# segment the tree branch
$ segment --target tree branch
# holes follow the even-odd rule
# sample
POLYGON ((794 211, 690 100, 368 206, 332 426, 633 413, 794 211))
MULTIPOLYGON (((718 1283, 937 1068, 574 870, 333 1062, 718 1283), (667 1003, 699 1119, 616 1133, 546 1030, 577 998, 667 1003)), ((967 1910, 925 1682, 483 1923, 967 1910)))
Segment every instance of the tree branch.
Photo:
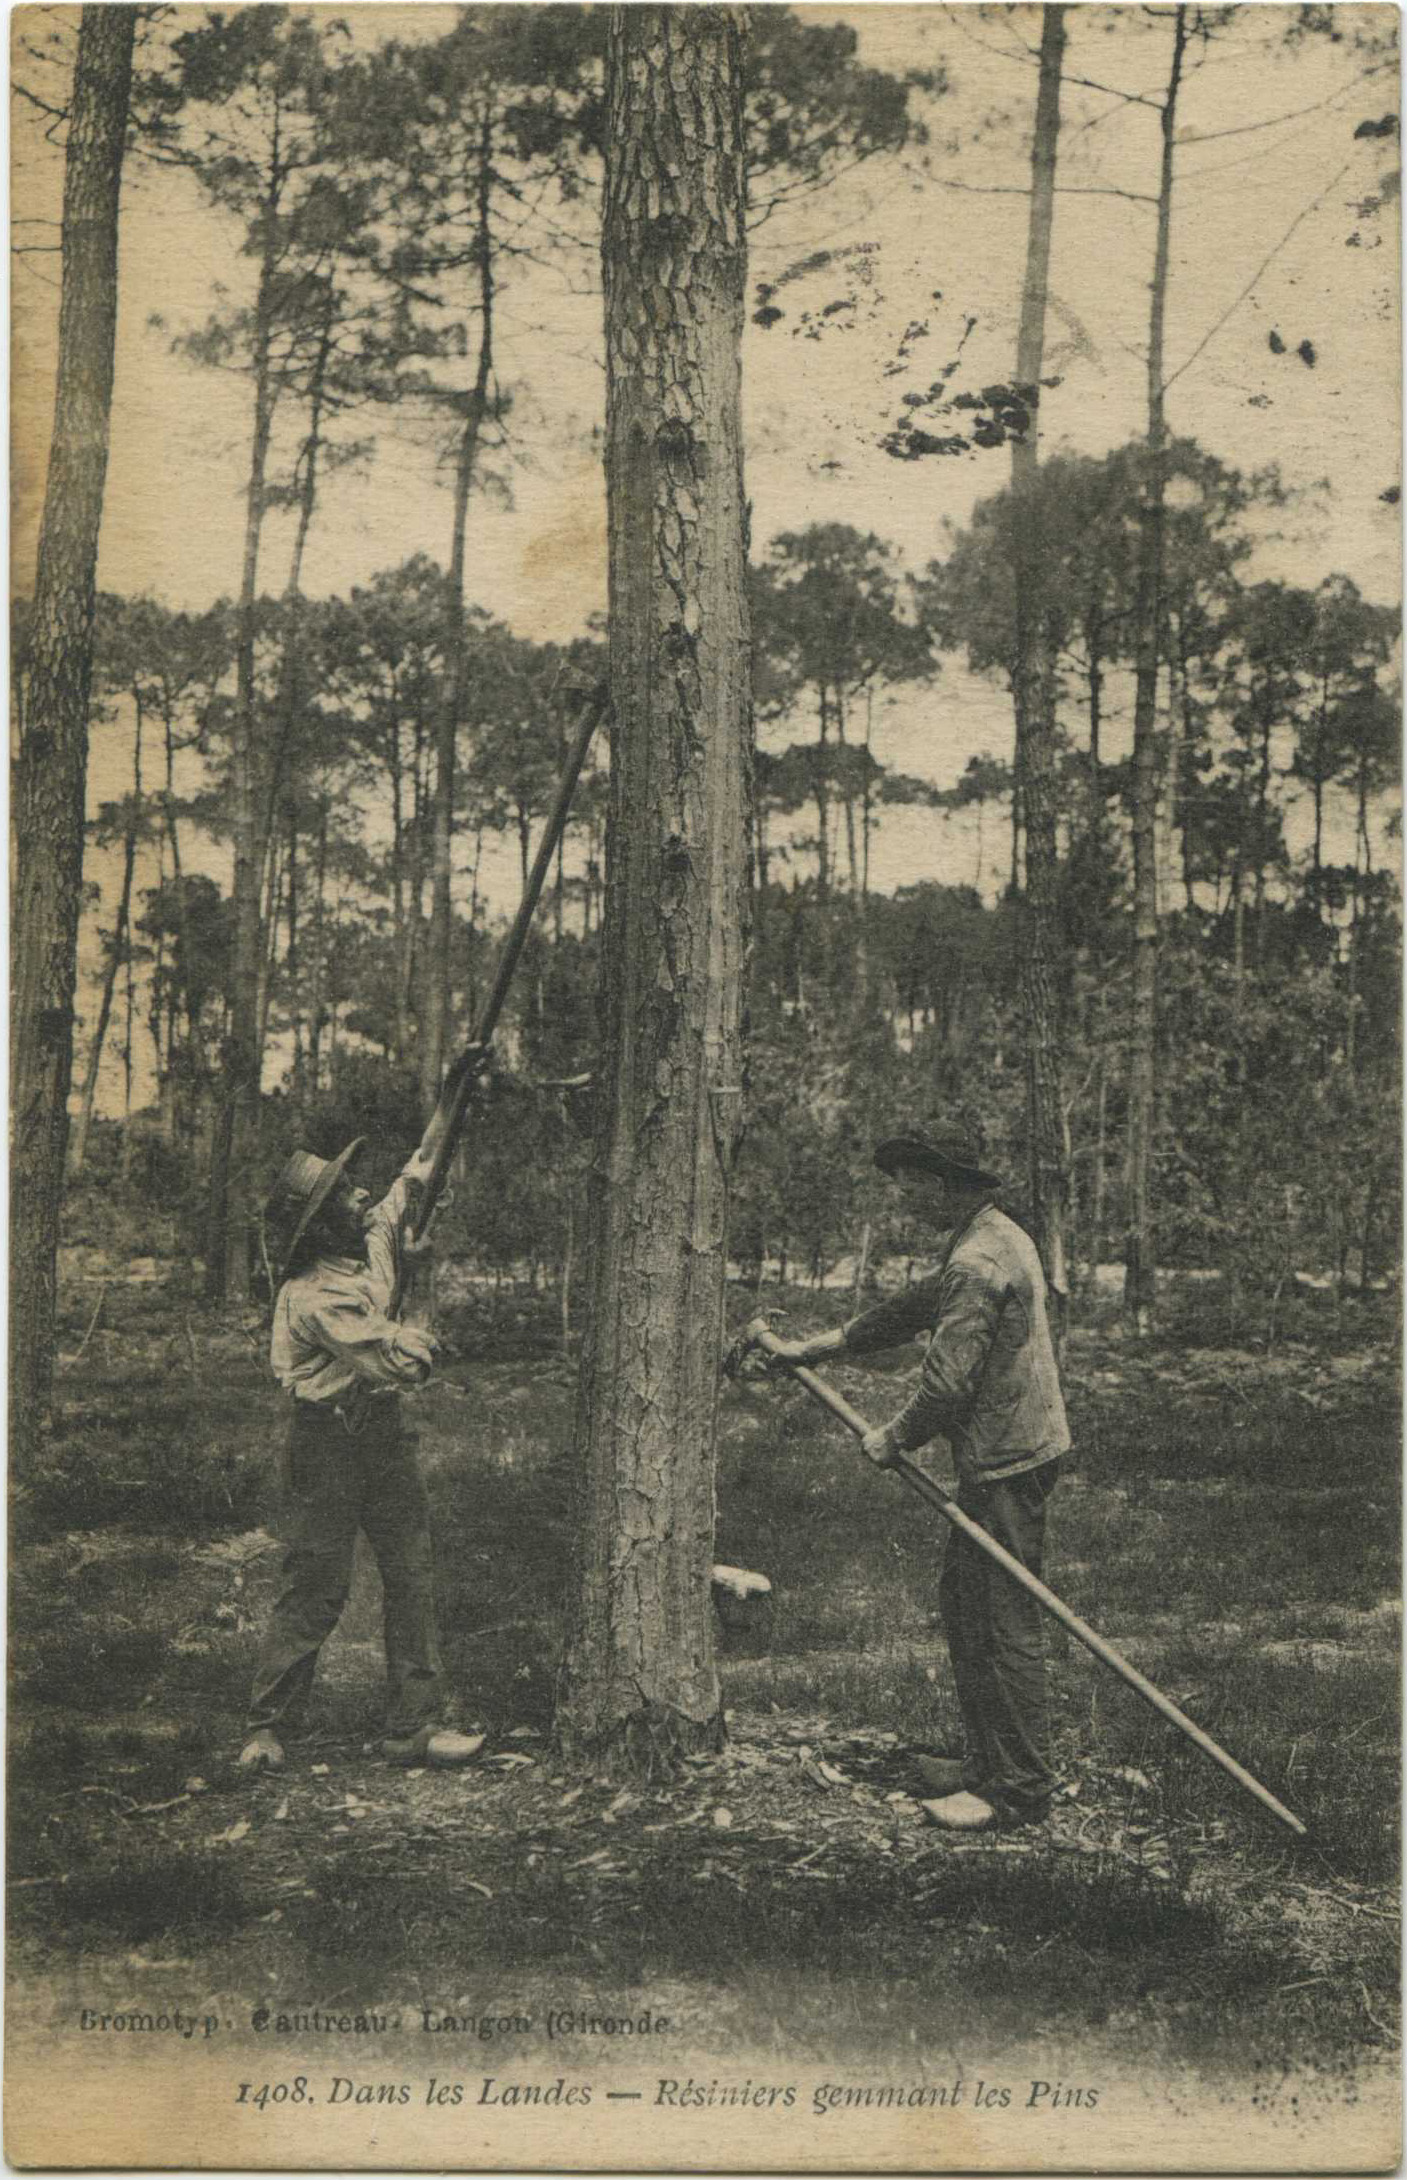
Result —
POLYGON ((1163 393, 1191 367, 1242 303, 1247 299, 1266 270, 1306 218, 1312 214, 1348 171, 1353 162, 1349 159, 1320 191, 1313 200, 1304 206, 1278 241, 1267 254, 1244 287, 1179 367, 1163 380, 1163 393))

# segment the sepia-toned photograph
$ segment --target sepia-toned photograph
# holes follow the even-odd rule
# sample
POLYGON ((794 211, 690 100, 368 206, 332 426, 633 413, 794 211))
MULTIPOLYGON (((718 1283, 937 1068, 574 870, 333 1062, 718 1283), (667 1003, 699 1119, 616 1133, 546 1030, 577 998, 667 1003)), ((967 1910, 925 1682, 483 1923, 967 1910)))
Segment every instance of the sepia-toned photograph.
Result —
POLYGON ((1399 11, 1386 5, 1006 5, 30 4, 11 11, 11 977, 5 2154, 16 2169, 1164 2173, 1390 2173, 1400 2156, 1402 994, 1399 11))

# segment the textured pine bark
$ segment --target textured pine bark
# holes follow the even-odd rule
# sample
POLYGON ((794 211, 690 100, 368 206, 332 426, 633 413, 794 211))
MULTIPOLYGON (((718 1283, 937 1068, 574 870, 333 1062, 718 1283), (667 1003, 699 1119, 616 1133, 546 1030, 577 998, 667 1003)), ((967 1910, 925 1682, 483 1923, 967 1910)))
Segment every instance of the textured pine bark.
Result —
POLYGON ((1136 1332, 1148 1331, 1155 1300, 1156 1274, 1148 1183, 1155 1116, 1158 940, 1157 873, 1158 761, 1156 727, 1165 513, 1166 429, 1164 394, 1164 326, 1170 251, 1170 228, 1177 101, 1188 34, 1187 9, 1179 6, 1175 15, 1173 56, 1162 114, 1162 155, 1149 333, 1147 467, 1140 517, 1137 583, 1132 843, 1133 849, 1134 941, 1129 1056, 1126 1185, 1125 1312, 1136 1332))
POLYGON ((744 943, 748 671, 739 365, 745 273, 740 17, 730 9, 642 6, 613 12, 608 55, 609 116, 603 251, 606 296, 612 753, 603 1004, 603 1065, 592 1180, 590 1325, 580 1383, 576 1436, 582 1492, 576 1620, 564 1671, 558 1733, 570 1758, 653 1770, 723 1737, 711 1618, 715 1416, 722 1337, 728 1181, 739 1121, 741 972, 744 943))
MULTIPOLYGON (((1057 992, 1060 933, 1055 735, 1055 660, 1045 624, 1042 541, 1033 528, 1038 408, 1026 438, 1013 445, 1013 488, 1018 497, 1014 695, 1020 797, 1025 821, 1025 885, 1020 930, 1020 987, 1025 1045, 1029 1191, 1033 1225, 1050 1292, 1053 1330, 1060 1342, 1068 1309, 1066 1231, 1069 1203, 1069 1161, 1057 992)), ((1032 161, 1032 193, 1016 373, 1018 383, 1038 387, 1042 371, 1064 44, 1064 7, 1045 7, 1032 161)))
POLYGON ((96 561, 107 461, 117 295, 117 224, 136 18, 134 7, 88 5, 81 14, 65 171, 58 373, 53 433, 39 546, 24 734, 19 756, 13 825, 22 849, 13 896, 10 1424, 16 1462, 22 1464, 47 1415, 52 1385, 57 1238, 68 1131, 78 915, 80 902, 96 561))

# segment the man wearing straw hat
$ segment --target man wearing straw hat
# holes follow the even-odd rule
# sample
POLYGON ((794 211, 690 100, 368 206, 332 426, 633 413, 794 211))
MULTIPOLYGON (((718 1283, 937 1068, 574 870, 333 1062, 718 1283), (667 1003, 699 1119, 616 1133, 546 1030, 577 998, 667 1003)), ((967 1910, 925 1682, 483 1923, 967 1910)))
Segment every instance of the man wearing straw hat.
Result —
MULTIPOLYGON (((1070 1439, 1046 1310, 1046 1288, 1038 1253, 1023 1229, 996 1207, 997 1175, 984 1167, 976 1141, 911 1132, 879 1143, 874 1164, 899 1187, 911 1215, 948 1236, 939 1272, 829 1332, 772 1348, 776 1361, 807 1364, 840 1354, 863 1356, 925 1332, 928 1341, 921 1378, 911 1398, 887 1423, 868 1432, 861 1449, 881 1467, 941 1434, 951 1442, 958 1478, 957 1504, 1039 1577, 1048 1497, 1070 1439)), ((966 1741, 961 1757, 918 1760, 923 1779, 937 1797, 924 1805, 933 1821, 963 1831, 1041 1820, 1053 1792, 1040 1606, 957 1530, 949 1536, 938 1595, 966 1741)))
POLYGON ((434 1343, 428 1332, 391 1317, 409 1244, 402 1233, 412 1193, 426 1182, 431 1158, 419 1150, 378 1204, 351 1175, 365 1138, 357 1138, 331 1160, 297 1150, 282 1170, 268 1212, 286 1231, 271 1337, 270 1364, 292 1407, 283 1469, 285 1550, 281 1585, 256 1665, 240 1767, 250 1773, 283 1768, 285 1736, 301 1723, 321 1646, 336 1625, 348 1597, 357 1530, 366 1534, 382 1579, 388 1694, 384 1752, 392 1762, 450 1765, 469 1761, 483 1740, 446 1729, 433 1595, 433 1557, 428 1505, 412 1435, 403 1428, 400 1395, 425 1383, 433 1366, 434 1343))

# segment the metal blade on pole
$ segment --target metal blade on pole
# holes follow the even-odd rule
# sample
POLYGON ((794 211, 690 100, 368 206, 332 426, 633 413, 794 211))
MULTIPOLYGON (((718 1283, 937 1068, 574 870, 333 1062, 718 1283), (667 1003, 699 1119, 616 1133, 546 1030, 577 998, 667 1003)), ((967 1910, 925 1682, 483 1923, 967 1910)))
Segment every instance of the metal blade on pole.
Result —
MULTIPOLYGON (((891 1464, 904 1480, 1043 1606, 1074 1637, 1294 1834, 1306 1837, 1307 1826, 1225 1750, 981 1526, 961 1509, 949 1493, 904 1455, 891 1464)), ((803 1365, 784 1363, 790 1374, 857 1437, 862 1439, 871 1426, 831 1385, 803 1365)), ((752 1328, 752 1343, 775 1356, 780 1345, 763 1320, 752 1328)))

